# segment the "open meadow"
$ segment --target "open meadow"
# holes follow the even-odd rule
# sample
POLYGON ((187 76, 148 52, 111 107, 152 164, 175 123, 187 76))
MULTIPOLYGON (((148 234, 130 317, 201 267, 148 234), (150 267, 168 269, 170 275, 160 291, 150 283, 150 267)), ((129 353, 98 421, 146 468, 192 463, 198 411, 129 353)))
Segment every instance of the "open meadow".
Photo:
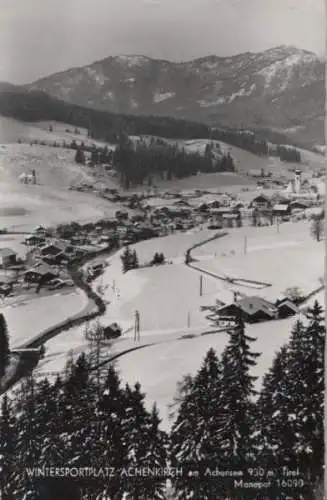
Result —
POLYGON ((46 146, 23 144, 8 144, 0 147, 0 227, 14 228, 27 231, 38 225, 51 225, 71 221, 85 221, 96 220, 106 216, 112 216, 117 209, 117 206, 90 193, 69 190, 70 184, 92 183, 92 179, 83 168, 74 163, 74 151, 46 146), (34 168, 37 181, 36 185, 21 183, 18 176, 23 173, 30 174, 34 168))
MULTIPOLYGON (((125 334, 115 342, 112 348, 104 347, 103 358, 140 346, 147 346, 142 349, 122 355, 118 360, 118 367, 123 380, 132 384, 139 380, 147 395, 147 405, 157 401, 165 428, 170 428, 167 405, 172 401, 178 380, 186 373, 195 373, 208 349, 212 347, 221 355, 228 339, 227 333, 219 332, 203 335, 203 333, 217 329, 207 316, 210 312, 202 310, 201 306, 213 306, 217 299, 228 303, 233 301, 233 291, 237 290, 247 295, 259 295, 276 300, 287 287, 297 286, 307 293, 320 284, 319 278, 323 276, 323 242, 318 243, 311 238, 307 223, 283 224, 278 234, 275 227, 246 228, 249 241, 247 254, 243 255, 244 228, 230 231, 230 234, 195 250, 194 253, 200 260, 194 264, 215 273, 229 274, 233 276, 272 282, 273 287, 261 289, 228 283, 207 275, 203 275, 203 293, 200 297, 199 288, 200 271, 185 266, 182 259, 184 251, 194 242, 199 242, 197 234, 182 234, 151 240, 134 245, 141 262, 148 259, 153 251, 164 251, 174 263, 152 268, 145 268, 122 273, 120 258, 121 251, 111 257, 103 275, 93 285, 100 290, 107 303, 107 311, 100 321, 104 326, 116 320, 123 328, 125 334), (135 310, 140 311, 140 340, 135 344, 133 331, 135 310), (221 258, 216 256, 225 253, 221 258)), ((253 372, 258 378, 257 385, 258 389, 265 373, 270 366, 276 352, 289 338, 291 328, 298 316, 285 319, 246 326, 247 333, 257 339, 253 349, 262 354, 253 372)), ((39 374, 64 370, 68 351, 75 355, 90 347, 84 337, 84 327, 79 327, 58 336, 46 343, 47 353, 36 370, 39 374)), ((317 295, 318 300, 323 300, 323 292, 317 295)), ((314 298, 307 304, 312 305, 314 298)))
POLYGON ((87 299, 83 292, 59 292, 53 295, 39 298, 22 300, 10 305, 6 305, 6 301, 1 304, 0 311, 5 317, 8 325, 10 348, 17 348, 38 336, 42 331, 63 321, 68 318, 73 316, 82 311, 87 304, 87 299))
MULTIPOLYGON (((232 303, 234 290, 246 295, 259 295, 273 301, 281 297, 286 288, 297 287, 306 295, 322 285, 324 242, 316 242, 311 236, 308 221, 263 227, 246 227, 228 230, 228 234, 193 250, 197 270, 184 264, 185 250, 215 234, 207 229, 198 229, 140 242, 130 246, 137 252, 140 268, 123 274, 120 250, 109 258, 104 273, 91 285, 103 298, 107 306, 106 312, 99 320, 104 327, 113 322, 120 323, 124 334, 113 343, 113 347, 104 346, 102 355, 119 354, 118 365, 123 380, 132 384, 139 380, 147 394, 147 404, 157 401, 165 428, 169 428, 167 405, 172 401, 177 383, 183 375, 197 371, 207 350, 212 347, 221 355, 229 336, 213 324, 206 307, 215 305, 217 301, 232 303), (219 279, 225 276, 267 282, 271 287, 233 283, 219 279), (147 266, 155 252, 163 253, 168 263, 157 267, 147 266), (140 313, 140 340, 134 343, 135 311, 140 313), (140 345, 145 347, 135 352, 123 353, 140 345), (200 277, 202 281, 202 293, 200 293, 200 277)), ((67 133, 65 124, 54 124, 54 132, 49 131, 50 122, 31 125, 0 121, 3 145, 0 150, 0 227, 9 227, 27 231, 39 224, 48 225, 69 221, 89 221, 113 215, 120 207, 90 193, 76 192, 68 189, 70 185, 94 181, 89 169, 77 165, 74 161, 74 152, 67 149, 17 143, 17 139, 28 136, 29 140, 77 140, 82 140, 86 132, 81 130, 79 134, 67 133), (21 173, 31 173, 32 169, 36 170, 37 185, 23 185, 18 178, 21 173)), ((19 347, 45 329, 81 311, 86 306, 86 297, 81 293, 57 294, 53 296, 21 301, 14 305, 3 303, 2 308, 8 323, 11 348, 19 347)), ((225 146, 235 158, 238 174, 203 174, 174 182, 174 189, 206 188, 211 190, 234 191, 240 196, 252 197, 255 184, 246 173, 260 167, 274 171, 276 175, 286 175, 291 165, 283 165, 276 159, 258 158, 250 153, 225 146), (241 191, 248 188, 253 192, 241 191)), ((276 351, 288 340, 292 325, 298 317, 247 326, 247 332, 257 339, 253 349, 262 354, 253 372, 258 377, 257 388, 261 384, 263 376, 271 364, 276 351)), ((85 325, 64 332, 46 342, 46 353, 34 372, 39 375, 62 372, 71 353, 76 358, 79 353, 90 348, 85 336, 85 325)), ((22 258, 27 251, 15 235, 3 235, 0 239, 0 247, 12 247, 22 258)), ((321 156, 309 154, 305 168, 321 168, 321 156)), ((204 141, 186 141, 185 148, 197 150, 205 147, 204 141)), ((159 181, 158 191, 173 187, 170 183, 159 181)), ((323 302, 324 296, 321 291, 316 297, 323 302)), ((108 180, 108 185, 115 186, 113 181, 108 180)), ((307 302, 312 306, 313 298, 307 302)))

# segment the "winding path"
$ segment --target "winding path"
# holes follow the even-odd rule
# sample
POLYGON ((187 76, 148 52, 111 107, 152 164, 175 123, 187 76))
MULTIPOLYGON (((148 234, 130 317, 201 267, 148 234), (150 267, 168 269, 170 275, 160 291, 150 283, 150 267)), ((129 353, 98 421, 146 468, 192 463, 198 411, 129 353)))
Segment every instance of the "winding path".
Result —
MULTIPOLYGON (((36 337, 22 346, 22 348, 40 348, 44 343, 60 333, 104 314, 106 310, 106 306, 103 300, 95 292, 89 284, 84 281, 83 276, 80 270, 81 266, 102 254, 109 258, 117 249, 107 249, 90 254, 71 263, 68 270, 76 286, 84 291, 89 298, 89 302, 85 308, 81 312, 54 326, 49 328, 41 333, 36 337)), ((185 265, 198 272, 226 282, 241 285, 251 284, 260 286, 263 288, 272 286, 271 283, 257 281, 240 278, 233 278, 227 275, 221 276, 202 269, 193 263, 197 260, 192 258, 191 253, 194 249, 204 245, 209 242, 227 235, 227 232, 221 232, 196 244, 185 251, 185 265)), ((176 338, 143 344, 130 347, 112 355, 100 362, 99 366, 92 367, 93 371, 123 356, 138 350, 169 342, 175 342, 179 340, 190 339, 199 337, 203 335, 221 333, 227 332, 228 328, 224 327, 201 332, 200 334, 190 334, 186 331, 182 336, 180 332, 176 338)), ((27 366, 23 364, 17 371, 17 375, 6 389, 7 390, 16 383, 32 369, 36 366, 36 364, 27 366)), ((313 296, 324 288, 323 284, 319 289, 313 291, 303 302, 307 302, 313 296)))
POLYGON ((44 330, 35 337, 18 348, 14 351, 22 351, 19 357, 19 363, 15 374, 0 393, 5 392, 14 385, 22 378, 28 374, 38 363, 37 351, 34 357, 24 354, 24 350, 33 349, 38 350, 46 342, 55 336, 74 327, 82 324, 104 314, 106 310, 106 306, 103 300, 95 292, 89 284, 84 281, 83 274, 80 269, 84 264, 95 259, 101 255, 109 257, 118 250, 115 248, 109 249, 107 248, 102 250, 96 251, 74 260, 68 266, 68 271, 76 287, 81 289, 87 296, 89 300, 87 305, 83 310, 69 318, 59 323, 44 330))

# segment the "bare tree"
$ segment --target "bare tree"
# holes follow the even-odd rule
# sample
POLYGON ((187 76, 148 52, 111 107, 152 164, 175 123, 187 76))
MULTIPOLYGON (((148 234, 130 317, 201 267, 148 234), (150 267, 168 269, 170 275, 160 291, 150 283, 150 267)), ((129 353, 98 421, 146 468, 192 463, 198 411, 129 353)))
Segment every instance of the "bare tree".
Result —
POLYGON ((302 292, 298 287, 294 286, 295 287, 290 287, 288 288, 283 292, 284 296, 296 303, 302 299, 304 298, 304 294, 302 292))
POLYGON ((112 341, 108 340, 105 335, 105 328, 97 321, 91 325, 87 324, 84 335, 89 344, 89 351, 88 358, 91 366, 91 370, 94 374, 98 390, 100 390, 102 382, 106 376, 108 367, 106 362, 112 354, 112 341))
POLYGON ((191 374, 185 374, 180 381, 177 382, 177 387, 175 395, 171 404, 168 405, 169 413, 169 419, 172 420, 174 419, 181 403, 182 403, 186 396, 190 394, 193 386, 193 378, 191 374))

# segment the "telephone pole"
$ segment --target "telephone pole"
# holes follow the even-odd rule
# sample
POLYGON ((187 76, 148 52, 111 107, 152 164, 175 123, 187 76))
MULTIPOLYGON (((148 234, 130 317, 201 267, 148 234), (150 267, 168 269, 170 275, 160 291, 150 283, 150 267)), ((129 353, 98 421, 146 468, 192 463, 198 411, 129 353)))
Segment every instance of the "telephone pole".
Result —
POLYGON ((200 278, 200 297, 204 296, 203 295, 203 276, 201 273, 200 278))
POLYGON ((244 254, 248 253, 247 252, 247 236, 245 236, 244 239, 244 254))
POLYGON ((135 313, 134 331, 134 342, 140 341, 140 314, 138 310, 136 310, 135 313))

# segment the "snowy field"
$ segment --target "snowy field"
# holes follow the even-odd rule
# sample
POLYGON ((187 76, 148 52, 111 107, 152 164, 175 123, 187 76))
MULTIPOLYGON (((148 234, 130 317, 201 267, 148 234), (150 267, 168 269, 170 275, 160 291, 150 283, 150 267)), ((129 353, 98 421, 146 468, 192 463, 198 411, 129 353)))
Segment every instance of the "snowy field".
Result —
POLYGON ((0 235, 0 249, 5 248, 9 248, 16 252, 19 258, 25 258, 27 250, 26 246, 22 244, 23 237, 22 235, 18 235, 2 234, 4 235, 0 235))
MULTIPOLYGON (((200 334, 213 328, 206 311, 201 310, 201 306, 212 306, 218 298, 227 303, 232 301, 232 291, 236 289, 247 294, 271 294, 274 300, 287 287, 296 286, 308 292, 319 286, 323 273, 324 242, 317 243, 312 239, 307 223, 299 222, 295 224, 281 224, 278 232, 276 226, 260 228, 249 227, 229 230, 229 235, 194 250, 193 254, 199 261, 196 265, 214 273, 272 282, 274 287, 260 291, 229 284, 204 274, 202 296, 200 296, 200 272, 184 265, 184 254, 189 247, 214 235, 214 231, 200 230, 144 241, 132 246, 136 251, 141 265, 150 261, 155 252, 163 252, 170 264, 159 267, 138 269, 123 274, 119 252, 108 259, 109 264, 103 275, 95 281, 94 288, 99 287, 107 304, 107 311, 100 321, 105 326, 116 320, 124 330, 124 337, 115 341, 114 352, 118 353, 134 347, 133 330, 135 310, 140 311, 141 345, 158 344, 120 357, 118 366, 124 380, 132 384, 139 380, 147 396, 147 404, 157 401, 165 428, 169 427, 166 405, 172 401, 178 380, 186 373, 195 373, 208 349, 213 346, 220 355, 227 343, 227 333, 200 334), (181 339, 185 334, 195 338, 181 339)), ((48 225, 73 220, 85 221, 110 216, 120 207, 89 194, 68 191, 69 184, 93 181, 86 170, 75 164, 73 151, 13 143, 29 131, 29 139, 60 140, 83 139, 83 135, 66 134, 66 124, 52 124, 55 132, 49 132, 49 122, 29 126, 0 119, 0 142, 7 145, 0 147, 0 226, 30 229, 39 224, 48 225), (23 172, 31 173, 32 168, 36 170, 39 185, 27 186, 20 183, 17 177, 23 172)), ((14 307, 4 304, 2 310, 8 323, 11 347, 18 347, 37 335, 43 330, 79 312, 85 307, 87 299, 82 293, 58 294, 54 296, 23 302, 14 307)), ((246 331, 257 339, 254 349, 263 353, 253 373, 258 376, 258 388, 264 374, 271 365, 275 353, 289 338, 294 318, 248 326, 246 331)), ((39 375, 63 370, 71 350, 75 356, 89 348, 83 325, 62 333, 46 343, 46 355, 35 371, 39 375)), ((241 191, 238 186, 249 186, 254 183, 245 176, 229 174, 212 174, 195 176, 175 182, 174 189, 208 188, 217 190, 225 187, 241 191)), ((236 161, 236 167, 244 171, 263 168, 277 171, 281 166, 277 159, 263 159, 238 149, 227 147, 236 161)), ((20 241, 14 237, 4 236, 0 238, 0 247, 11 247, 23 256, 20 241)), ((188 147, 199 147, 201 141, 189 141, 188 147)), ((172 188, 172 183, 157 183, 163 189, 172 188)), ((314 165, 316 157, 307 156, 314 165)), ((317 296, 319 301, 325 297, 322 293, 317 296)), ((282 164, 284 171, 292 167, 282 164)))
MULTIPOLYGON (((201 260, 194 265, 206 271, 222 276, 227 275, 234 278, 240 278, 265 282, 272 284, 273 286, 259 290, 254 290, 254 293, 275 301, 287 287, 298 287, 305 295, 320 287, 324 272, 324 242, 317 242, 311 237, 308 223, 304 222, 281 224, 279 233, 276 232, 276 227, 258 228, 249 228, 231 231, 229 235, 194 250, 193 255, 201 260), (245 254, 245 243, 247 246, 245 254), (243 241, 241 236, 243 232, 243 241)), ((240 290, 247 294, 251 293, 243 285, 240 290)))
MULTIPOLYGON (((74 139, 77 143, 84 141, 87 145, 90 141, 87 136, 87 130, 77 126, 79 133, 75 133, 75 128, 74 126, 52 121, 44 121, 31 123, 23 122, 10 118, 4 117, 0 117, 0 143, 7 144, 27 141, 29 142, 33 140, 45 141, 50 143, 55 141, 60 142, 65 141, 70 142, 74 139), (52 132, 48 129, 52 126, 52 132)), ((103 147, 106 143, 102 141, 97 141, 92 139, 92 143, 96 144, 103 147)))
POLYGON ((277 225, 260 227, 246 226, 247 227, 227 229, 228 235, 220 239, 208 243, 193 250, 192 254, 196 259, 210 258, 217 256, 223 256, 223 254, 237 255, 244 254, 245 242, 247 253, 255 252, 261 250, 268 249, 272 249, 276 250, 299 244, 309 245, 313 248, 317 246, 324 246, 323 242, 320 244, 314 241, 310 233, 310 224, 306 221, 299 221, 297 222, 290 222, 277 225))
MULTIPOLYGON (((132 384, 139 380, 147 396, 145 401, 149 409, 156 400, 162 420, 162 427, 168 430, 170 426, 168 415, 168 405, 172 402, 176 389, 177 382, 187 373, 195 374, 199 368, 202 360, 210 347, 214 348, 219 356, 222 353, 228 340, 228 335, 223 332, 214 333, 201 336, 201 332, 208 331, 204 328, 191 328, 141 333, 141 340, 137 343, 132 342, 133 332, 127 333, 125 337, 116 341, 111 351, 107 348, 103 348, 102 359, 137 346, 145 345, 142 349, 122 355, 118 360, 117 368, 124 382, 132 384), (193 338, 178 338, 187 334, 195 336, 193 338)), ((288 340, 295 317, 280 321, 247 326, 247 333, 257 339, 253 346, 253 351, 262 353, 257 365, 253 370, 253 375, 257 376, 256 389, 260 388, 263 376, 271 366, 275 354, 288 340)), ((34 372, 39 376, 52 374, 53 378, 58 373, 64 371, 67 361, 72 357, 76 360, 80 352, 89 352, 89 343, 84 339, 84 328, 75 328, 51 340, 46 345, 47 351, 46 358, 42 360, 34 372)))
MULTIPOLYGON (((147 346, 142 349, 121 356, 117 363, 123 380, 132 384, 139 380, 147 396, 147 404, 157 401, 165 428, 169 428, 167 405, 172 401, 178 380, 186 373, 196 373, 208 348, 213 347, 221 354, 227 342, 227 334, 223 332, 200 335, 215 328, 207 317, 210 312, 201 310, 202 305, 214 305, 216 298, 229 303, 232 299, 232 290, 237 289, 246 294, 263 294, 263 291, 228 284, 209 276, 203 276, 203 296, 199 292, 199 272, 188 268, 181 262, 184 252, 197 238, 196 232, 193 236, 181 234, 139 243, 135 247, 141 261, 148 258, 155 251, 163 251, 175 262, 161 267, 135 270, 123 274, 121 269, 120 252, 112 256, 103 276, 96 280, 95 287, 101 286, 107 305, 107 311, 100 321, 104 326, 116 320, 124 330, 123 336, 114 343, 113 352, 117 354, 139 345, 147 346), (140 310, 140 343, 135 344, 133 327, 135 310, 140 310)), ((214 256, 239 246, 240 252, 220 258, 219 270, 243 276, 253 279, 273 281, 276 293, 290 286, 307 287, 309 292, 323 275, 323 242, 317 243, 310 236, 307 225, 302 223, 282 225, 278 234, 275 228, 246 228, 249 240, 247 256, 242 254, 243 249, 244 229, 231 231, 229 235, 196 250, 203 259, 197 264, 215 269, 217 260, 214 256)), ((262 354, 253 373, 259 377, 257 384, 259 389, 264 374, 271 365, 275 353, 289 338, 291 328, 297 318, 293 317, 285 320, 247 326, 247 332, 257 339, 254 349, 262 354)), ((80 352, 89 348, 84 336, 84 327, 79 327, 63 333, 46 344, 46 355, 35 372, 39 374, 62 371, 71 351, 76 359, 80 352)), ((320 292, 316 298, 324 304, 324 293, 320 292)), ((109 352, 105 347, 103 356, 108 358, 109 352)))
MULTIPOLYGON (((227 333, 217 333, 192 339, 178 340, 144 348, 121 357, 118 362, 118 368, 123 381, 133 384, 137 380, 141 383, 142 389, 147 394, 146 401, 149 408, 156 400, 162 420, 162 427, 168 431, 170 425, 168 414, 168 405, 172 402, 176 389, 177 382, 187 373, 196 374, 206 353, 211 347, 215 349, 218 355, 222 353, 228 341, 227 333)), ((271 366, 275 354, 288 339, 294 318, 281 321, 248 326, 246 332, 257 340, 253 345, 252 350, 263 354, 258 360, 258 364, 253 370, 253 375, 258 377, 256 384, 256 389, 260 388, 263 376, 271 366)))
POLYGON ((200 228, 195 228, 189 231, 181 233, 174 233, 174 234, 158 238, 149 239, 130 246, 130 248, 136 250, 140 264, 148 263, 152 258, 155 252, 162 252, 166 258, 167 261, 171 260, 179 262, 183 262, 185 257, 186 250, 193 245, 213 236, 219 232, 200 228))
POLYGON ((105 216, 112 216, 117 209, 117 205, 97 197, 92 194, 73 191, 68 190, 69 185, 93 181, 83 168, 74 163, 74 151, 59 149, 43 146, 32 146, 24 144, 8 144, 0 148, 0 227, 28 230, 38 225, 49 225, 73 220, 84 221, 96 220, 105 216), (31 173, 32 169, 36 170, 37 185, 26 185, 21 183, 17 177, 22 173, 31 173))
POLYGON ((44 330, 59 323, 83 310, 87 303, 87 299, 83 292, 58 293, 54 295, 36 299, 28 300, 9 306, 4 305, 0 308, 0 312, 4 314, 8 325, 10 348, 18 347, 31 340, 44 330))

